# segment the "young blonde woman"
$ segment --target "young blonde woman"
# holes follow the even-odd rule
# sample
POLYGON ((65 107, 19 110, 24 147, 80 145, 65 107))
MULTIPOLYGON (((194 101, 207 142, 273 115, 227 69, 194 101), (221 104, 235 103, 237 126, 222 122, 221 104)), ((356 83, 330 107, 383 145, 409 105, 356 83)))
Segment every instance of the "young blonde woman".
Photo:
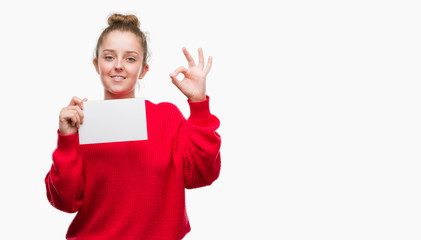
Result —
MULTIPOLYGON (((197 188, 209 185, 218 178, 221 164, 219 149, 222 141, 216 130, 219 126, 219 120, 209 111, 209 98, 206 94, 206 77, 212 65, 211 56, 205 65, 202 49, 198 50, 198 63, 195 62, 187 50, 182 48, 189 67, 178 67, 170 76, 174 85, 187 97, 190 108, 190 117, 186 120, 176 106, 170 103, 154 104, 146 99, 145 103, 148 133, 148 140, 79 145, 78 130, 83 121, 83 103, 88 100, 73 97, 68 106, 63 108, 59 115, 59 123, 57 147, 53 154, 52 166, 45 179, 48 200, 57 209, 71 213, 78 212, 68 230, 66 238, 74 240, 136 239, 155 240, 178 240, 183 238, 190 230, 185 204, 185 189, 197 188), (183 73, 184 79, 180 81, 175 77, 183 73)), ((135 15, 112 14, 108 20, 109 26, 103 31, 98 40, 95 58, 93 62, 103 84, 105 100, 134 98, 136 82, 144 77, 149 68, 147 63, 148 51, 147 42, 144 34, 139 28, 140 23, 135 15)))

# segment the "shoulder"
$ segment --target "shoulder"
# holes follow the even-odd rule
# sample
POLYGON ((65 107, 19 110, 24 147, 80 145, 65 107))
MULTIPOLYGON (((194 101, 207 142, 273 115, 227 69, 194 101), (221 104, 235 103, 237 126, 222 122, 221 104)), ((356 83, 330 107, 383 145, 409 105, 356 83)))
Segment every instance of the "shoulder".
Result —
POLYGON ((184 119, 183 115, 179 109, 175 104, 168 102, 166 102, 154 103, 146 99, 145 104, 147 111, 151 114, 158 115, 162 117, 175 118, 180 119, 184 119))

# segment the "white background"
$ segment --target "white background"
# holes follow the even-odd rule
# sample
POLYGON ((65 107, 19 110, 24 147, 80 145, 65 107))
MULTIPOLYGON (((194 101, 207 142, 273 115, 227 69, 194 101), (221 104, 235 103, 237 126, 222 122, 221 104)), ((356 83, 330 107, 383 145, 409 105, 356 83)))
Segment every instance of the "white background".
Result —
POLYGON ((421 8, 416 1, 332 1, 231 1, 227 0, 199 1, 102 1, 16 1, 2 2, 0 8, 0 47, 1 71, 0 88, 1 120, 0 182, 1 186, 0 211, 0 239, 63 239, 74 215, 58 211, 48 203, 43 180, 51 165, 51 154, 55 148, 59 112, 74 95, 99 100, 104 96, 102 86, 92 64, 92 58, 97 38, 106 24, 107 17, 111 12, 134 13, 140 18, 142 29, 149 33, 152 57, 149 72, 144 80, 141 95, 155 102, 168 101, 175 103, 187 117, 189 112, 185 97, 172 84, 168 74, 181 65, 187 66, 181 49, 184 45, 197 57, 197 47, 203 47, 205 54, 214 56, 214 65, 208 77, 208 94, 211 98, 211 110, 221 121, 219 132, 223 138, 221 177, 210 187, 187 191, 187 204, 192 230, 185 239, 285 239, 289 240, 308 239, 421 239, 421 151, 420 77, 421 55, 421 8))

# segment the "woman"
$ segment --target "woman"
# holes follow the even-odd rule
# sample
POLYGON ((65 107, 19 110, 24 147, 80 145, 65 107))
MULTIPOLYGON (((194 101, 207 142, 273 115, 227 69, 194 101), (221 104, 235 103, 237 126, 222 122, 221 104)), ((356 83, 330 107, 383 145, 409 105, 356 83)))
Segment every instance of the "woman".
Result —
MULTIPOLYGON (((188 62, 188 68, 178 67, 170 76, 174 85, 187 97, 191 114, 187 121, 176 106, 170 103, 155 104, 145 100, 148 135, 149 140, 78 145, 78 130, 83 121, 83 103, 88 100, 73 97, 69 105, 60 111, 57 147, 53 154, 53 164, 45 179, 48 201, 58 209, 69 213, 78 212, 67 231, 66 239, 146 239, 150 240, 159 239, 181 239, 190 231, 190 227, 185 206, 185 188, 190 189, 209 185, 218 178, 220 170, 220 136, 215 132, 219 125, 219 120, 209 112, 209 98, 206 94, 206 77, 211 67, 213 58, 209 57, 206 66, 201 48, 198 52, 199 60, 197 65, 184 47, 183 52, 188 62), (180 73, 185 76, 181 82, 176 78, 180 73)), ((96 56, 93 63, 104 85, 104 100, 131 98, 135 96, 134 91, 137 80, 143 78, 148 71, 147 56, 148 50, 145 35, 139 28, 139 20, 133 15, 112 14, 108 20, 109 25, 99 37, 96 50, 96 56)))

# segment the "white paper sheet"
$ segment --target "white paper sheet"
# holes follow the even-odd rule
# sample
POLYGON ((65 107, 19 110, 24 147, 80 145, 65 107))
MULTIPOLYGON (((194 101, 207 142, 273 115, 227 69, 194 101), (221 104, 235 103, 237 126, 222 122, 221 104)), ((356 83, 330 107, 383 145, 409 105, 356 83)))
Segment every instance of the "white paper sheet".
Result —
POLYGON ((145 104, 145 99, 141 98, 131 98, 129 99, 107 100, 97 100, 84 102, 84 120, 79 129, 79 144, 85 144, 128 141, 143 140, 147 140, 147 130, 145 104))

